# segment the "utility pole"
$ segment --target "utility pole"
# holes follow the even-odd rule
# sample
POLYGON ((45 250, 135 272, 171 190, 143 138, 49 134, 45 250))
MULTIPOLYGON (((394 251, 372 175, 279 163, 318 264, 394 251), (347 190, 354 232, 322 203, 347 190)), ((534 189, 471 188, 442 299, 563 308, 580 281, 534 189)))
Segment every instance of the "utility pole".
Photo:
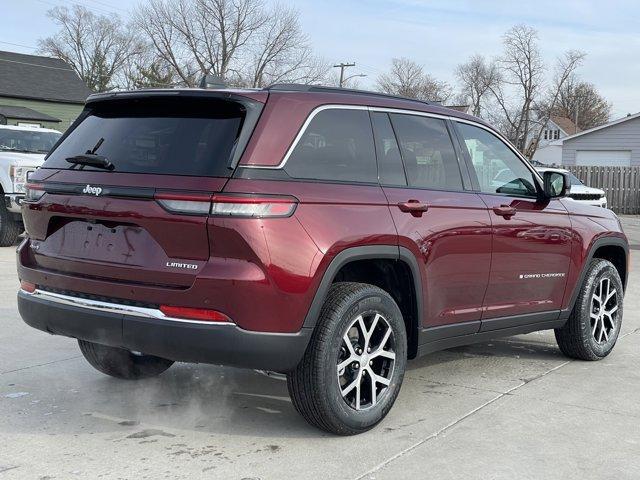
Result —
POLYGON ((339 84, 340 88, 342 88, 345 81, 344 74, 344 70, 349 67, 353 67, 357 64, 353 63, 348 63, 340 62, 342 63, 332 66, 335 68, 340 68, 340 77, 339 84))

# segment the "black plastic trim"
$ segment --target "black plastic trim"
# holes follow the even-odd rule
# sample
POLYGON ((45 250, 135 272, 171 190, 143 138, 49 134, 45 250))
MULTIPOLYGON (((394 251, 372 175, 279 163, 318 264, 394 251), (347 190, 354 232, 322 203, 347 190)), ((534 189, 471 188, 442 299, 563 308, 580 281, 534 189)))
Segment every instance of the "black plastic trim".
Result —
POLYGON ((497 318, 483 319, 481 325, 480 332, 492 331, 516 327, 525 324, 532 324, 555 321, 559 319, 560 311, 558 310, 551 311, 539 312, 497 318))
POLYGON ((478 332, 481 327, 481 321, 479 320, 467 322, 443 325, 421 329, 419 337, 419 343, 420 345, 456 336, 470 335, 478 332))
POLYGON ((418 356, 422 356, 437 351, 487 341, 501 337, 529 333, 536 331, 559 328, 563 326, 565 322, 564 318, 556 320, 532 323, 527 323, 512 327, 492 330, 464 335, 457 335, 446 337, 433 341, 419 345, 418 350, 418 356))
MULTIPOLYGON (((600 248, 606 246, 614 246, 623 248, 625 255, 625 268, 628 268, 629 250, 629 243, 620 237, 602 237, 593 242, 586 259, 583 264, 581 272, 572 292, 568 308, 561 312, 560 317, 565 319, 569 317, 573 309, 587 273, 589 264, 594 257, 595 252, 600 248)), ((623 288, 626 290, 628 279, 628 272, 627 270, 623 282, 623 288)))
POLYGON ((137 351, 177 361, 217 364, 285 372, 292 370, 301 360, 311 336, 312 330, 304 328, 298 333, 272 333, 247 331, 233 325, 211 325, 138 317, 62 304, 33 297, 22 291, 18 293, 18 309, 25 323, 35 328, 49 333, 76 338, 105 345, 137 351))
POLYGON ((304 328, 314 328, 329 289, 338 271, 345 265, 354 261, 370 259, 392 259, 402 261, 408 264, 412 273, 415 291, 415 296, 417 304, 417 325, 422 325, 422 284, 420 270, 414 255, 407 249, 403 247, 388 245, 374 245, 370 246, 353 247, 344 250, 335 256, 325 271, 303 324, 304 328))
MULTIPOLYGON (((154 199, 155 188, 134 187, 110 186, 98 185, 102 190, 99 196, 137 198, 154 199)), ((82 193, 88 184, 59 183, 51 182, 46 182, 42 184, 46 193, 54 194, 77 195, 81 195, 96 196, 92 194, 82 193)))

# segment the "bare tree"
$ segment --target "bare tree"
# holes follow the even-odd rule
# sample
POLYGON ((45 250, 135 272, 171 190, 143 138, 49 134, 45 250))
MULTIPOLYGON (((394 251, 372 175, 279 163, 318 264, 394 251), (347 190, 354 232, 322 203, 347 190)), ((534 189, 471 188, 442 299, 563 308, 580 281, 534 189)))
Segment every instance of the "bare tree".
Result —
POLYGON ((532 133, 534 134, 528 134, 527 138, 531 137, 526 153, 529 158, 532 158, 536 151, 545 126, 556 108, 562 91, 573 76, 575 71, 586 55, 580 51, 572 50, 567 52, 557 60, 554 77, 550 87, 547 93, 547 97, 542 105, 538 110, 537 123, 537 127, 532 133))
POLYGON ((314 55, 307 38, 302 32, 297 11, 276 5, 269 12, 259 0, 152 0, 139 6, 135 14, 135 23, 150 40, 153 49, 158 57, 171 66, 182 83, 188 86, 195 86, 202 75, 214 74, 233 84, 245 86, 262 86, 275 81, 294 81, 306 83, 320 81, 329 68, 314 55))
POLYGON ((479 117, 482 116, 482 111, 487 98, 490 93, 490 89, 497 87, 501 80, 498 68, 496 62, 487 60, 483 55, 476 54, 469 58, 467 62, 458 66, 455 73, 461 87, 461 99, 470 104, 472 114, 479 117))
POLYGON ((503 133, 523 152, 526 147, 525 143, 531 122, 531 118, 535 99, 540 93, 544 72, 544 66, 537 43, 537 31, 525 25, 516 25, 503 36, 504 52, 499 61, 502 81, 490 89, 504 119, 504 125, 508 127, 503 133))
POLYGON ((390 72, 380 75, 377 80, 377 89, 385 93, 423 100, 444 102, 451 98, 452 94, 451 87, 445 82, 439 81, 424 71, 423 67, 410 59, 404 58, 393 58, 390 72))
POLYGON ((162 58, 156 56, 154 51, 150 48, 146 48, 137 54, 130 57, 123 67, 122 71, 119 76, 121 79, 120 87, 127 89, 160 88, 169 88, 179 84, 180 80, 177 77, 173 68, 162 58))
POLYGON ((63 59, 74 69, 90 89, 98 92, 107 90, 113 87, 113 83, 120 70, 137 48, 136 39, 129 29, 123 25, 117 15, 109 16, 96 15, 81 5, 74 5, 71 9, 64 7, 55 7, 48 12, 48 16, 61 28, 58 33, 39 41, 39 52, 63 59))
POLYGON ((325 79, 330 67, 327 63, 313 54, 308 37, 303 33, 300 25, 298 12, 293 9, 276 5, 270 15, 271 21, 265 23, 252 41, 251 56, 248 71, 246 76, 250 83, 249 87, 263 87, 270 84, 282 82, 314 84, 325 79))
POLYGON ((578 81, 575 77, 571 77, 565 84, 560 91, 559 97, 556 105, 552 112, 556 115, 563 116, 571 119, 576 122, 578 127, 583 130, 599 126, 609 121, 612 107, 610 103, 599 93, 594 85, 590 83, 578 81))
POLYGON ((557 62, 555 74, 550 85, 545 80, 547 69, 542 59, 538 45, 538 32, 527 25, 516 25, 503 36, 504 52, 497 62, 500 69, 500 81, 489 88, 499 111, 492 113, 492 120, 500 126, 503 132, 521 152, 531 156, 535 153, 543 127, 546 122, 559 97, 560 91, 584 58, 584 53, 575 51, 566 52, 557 62), (541 108, 543 103, 548 107, 541 108))

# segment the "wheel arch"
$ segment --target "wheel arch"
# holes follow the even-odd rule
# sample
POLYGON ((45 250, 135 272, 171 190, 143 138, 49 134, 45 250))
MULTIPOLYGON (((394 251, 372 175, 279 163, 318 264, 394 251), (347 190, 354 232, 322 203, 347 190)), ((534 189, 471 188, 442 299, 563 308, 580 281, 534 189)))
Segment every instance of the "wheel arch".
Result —
POLYGON ((585 258, 579 278, 573 288, 572 296, 570 297, 570 301, 564 313, 567 317, 573 309, 588 270, 589 265, 592 259, 597 258, 601 258, 610 261, 616 268, 621 278, 625 291, 627 286, 629 251, 628 242, 620 237, 608 236, 596 239, 589 248, 589 252, 585 258))
POLYGON ((326 268, 304 321, 303 328, 314 328, 330 287, 336 281, 356 281, 373 284, 388 292, 398 304, 403 314, 407 331, 407 350, 409 358, 413 358, 417 355, 419 327, 422 323, 422 284, 419 266, 415 257, 408 249, 394 245, 371 245, 373 246, 350 247, 337 254, 326 268), (394 268, 390 275, 371 275, 371 271, 385 272, 385 268, 394 268), (405 292, 401 287, 410 287, 409 292, 405 292), (397 284, 397 280, 410 282, 397 284))

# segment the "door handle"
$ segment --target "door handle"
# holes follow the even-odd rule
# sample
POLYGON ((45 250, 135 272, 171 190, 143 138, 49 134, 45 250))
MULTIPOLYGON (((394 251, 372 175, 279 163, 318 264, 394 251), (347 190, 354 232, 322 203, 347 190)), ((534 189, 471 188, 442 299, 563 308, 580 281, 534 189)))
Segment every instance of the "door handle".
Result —
POLYGON ((428 205, 422 203, 414 199, 412 199, 405 202, 399 202, 398 205, 399 209, 403 212, 410 213, 415 217, 422 217, 422 214, 428 210, 428 205))
POLYGON ((515 208, 508 205, 503 205, 494 207, 493 208, 494 213, 507 219, 508 219, 516 214, 517 210, 515 208))

